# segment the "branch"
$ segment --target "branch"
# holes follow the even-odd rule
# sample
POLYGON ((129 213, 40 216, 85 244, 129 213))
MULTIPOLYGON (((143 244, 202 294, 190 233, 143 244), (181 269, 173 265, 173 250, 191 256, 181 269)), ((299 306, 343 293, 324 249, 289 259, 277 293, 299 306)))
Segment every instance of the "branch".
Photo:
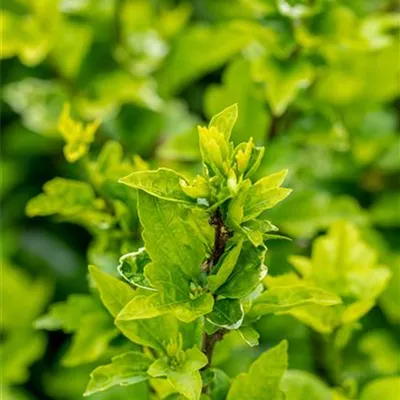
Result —
MULTIPOLYGON (((203 269, 207 274, 211 273, 214 266, 217 265, 225 250, 227 240, 231 236, 229 231, 223 221, 220 209, 218 208, 210 220, 210 224, 215 228, 215 235, 213 252, 203 265, 203 269)), ((213 351, 216 343, 221 340, 227 331, 223 328, 210 335, 204 332, 203 341, 203 351, 208 359, 208 364, 203 369, 203 370, 209 367, 212 362, 213 351)), ((203 386, 203 393, 207 392, 207 386, 203 386)))

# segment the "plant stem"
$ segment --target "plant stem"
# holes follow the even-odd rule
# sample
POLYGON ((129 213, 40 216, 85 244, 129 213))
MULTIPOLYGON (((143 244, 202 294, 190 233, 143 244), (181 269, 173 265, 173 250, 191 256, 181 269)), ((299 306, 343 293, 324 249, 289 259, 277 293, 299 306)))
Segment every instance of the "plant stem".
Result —
POLYGON ((312 339, 314 356, 318 373, 325 380, 332 386, 340 387, 342 383, 341 372, 341 357, 340 350, 334 345, 334 333, 329 335, 324 335, 314 332, 312 339))
MULTIPOLYGON (((212 271, 213 267, 218 264, 219 261, 224 252, 226 245, 226 243, 230 236, 230 234, 222 219, 221 211, 218 207, 210 220, 210 224, 215 228, 215 235, 213 251, 209 258, 206 261, 203 266, 203 270, 209 275, 212 271)), ((212 334, 204 333, 203 340, 203 351, 208 359, 208 364, 202 370, 206 369, 211 366, 214 348, 217 342, 221 340, 226 332, 226 329, 222 328, 212 334)), ((207 386, 203 386, 203 393, 207 393, 207 386)))
POLYGON ((206 261, 203 265, 203 270, 208 274, 212 272, 212 267, 216 265, 224 252, 226 243, 229 237, 229 233, 222 219, 221 211, 218 207, 210 220, 210 224, 214 227, 215 231, 215 235, 213 251, 210 257, 206 261))
POLYGON ((206 355, 208 359, 208 363, 206 367, 211 365, 212 361, 213 352, 215 344, 222 339, 227 330, 223 329, 222 329, 209 336, 207 333, 204 334, 203 351, 206 355))

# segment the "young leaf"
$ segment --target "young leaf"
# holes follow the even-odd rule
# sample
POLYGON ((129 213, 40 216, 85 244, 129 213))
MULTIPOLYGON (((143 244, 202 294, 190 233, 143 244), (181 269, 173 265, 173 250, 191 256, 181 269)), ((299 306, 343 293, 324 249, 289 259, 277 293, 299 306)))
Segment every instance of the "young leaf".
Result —
POLYGON ((55 214, 59 214, 63 216, 74 215, 92 206, 95 196, 93 189, 88 183, 60 178, 55 178, 44 184, 43 189, 44 193, 37 196, 29 201, 26 208, 27 215, 31 217, 38 216, 46 216, 55 214))
POLYGON ((159 317, 142 320, 136 320, 126 321, 116 319, 115 324, 117 327, 128 339, 137 344, 155 349, 161 353, 166 353, 166 344, 177 339, 179 332, 179 327, 178 322, 173 315, 164 315, 159 317))
POLYGON ((237 101, 240 112, 234 131, 232 135, 233 142, 238 143, 248 139, 249 131, 254 138, 256 143, 262 142, 264 138, 270 118, 267 111, 264 106, 263 99, 259 94, 256 85, 252 80, 250 73, 251 66, 249 60, 239 58, 230 63, 228 67, 224 70, 222 80, 222 85, 209 84, 204 96, 204 106, 206 114, 210 117, 220 110, 232 103, 232 100, 237 101))
POLYGON ((234 269, 239 258, 240 253, 243 245, 243 240, 239 240, 232 249, 225 253, 225 255, 220 259, 219 263, 215 266, 216 274, 208 276, 208 282, 211 292, 216 292, 217 289, 227 280, 234 269))
POLYGON ((149 318, 171 312, 180 320, 186 322, 192 322, 197 318, 211 311, 214 303, 212 295, 204 292, 204 288, 199 288, 199 293, 196 293, 196 287, 191 287, 190 283, 179 268, 171 266, 169 270, 158 268, 154 263, 150 263, 146 269, 146 275, 153 286, 157 289, 157 293, 148 295, 144 292, 142 296, 132 299, 120 313, 117 317, 118 320, 132 320, 145 318, 149 318))
POLYGON ((264 177, 258 181, 249 189, 246 203, 244 211, 244 221, 248 221, 257 217, 266 210, 271 208, 284 199, 291 193, 292 189, 280 188, 280 187, 287 173, 286 169, 275 174, 264 177))
POLYGON ((361 394, 360 400, 388 399, 394 398, 398 395, 398 391, 400 384, 400 377, 387 377, 383 378, 377 379, 373 381, 366 385, 361 394))
POLYGON ((130 385, 144 381, 148 379, 147 370, 151 363, 150 359, 142 353, 132 351, 130 352, 124 353, 112 358, 112 360, 110 364, 100 366, 93 370, 90 375, 90 380, 83 396, 89 396, 93 394, 107 389, 113 386, 118 385, 125 386, 130 385))
POLYGON ((302 285, 297 285, 295 286, 279 286, 269 289, 257 298, 256 298, 250 311, 248 314, 249 318, 259 317, 266 314, 283 311, 298 307, 301 307, 305 305, 314 304, 325 306, 333 306, 341 303, 341 299, 336 295, 316 287, 309 287, 302 285))
POLYGON ((206 167, 210 175, 212 171, 215 176, 228 176, 229 170, 230 149, 228 141, 222 132, 218 131, 216 127, 214 126, 207 128, 199 126, 198 129, 200 146, 200 150, 203 162, 206 167))
POLYGON ((114 317, 118 314, 123 307, 132 299, 135 293, 131 287, 125 283, 103 272, 97 267, 90 264, 89 269, 90 275, 94 281, 100 293, 101 299, 105 306, 114 317))
POLYGON ((211 369, 213 376, 212 380, 209 384, 211 398, 214 400, 225 400, 231 383, 231 381, 229 377, 226 373, 219 369, 211 369))
POLYGON ((118 330, 113 326, 111 320, 101 315, 97 315, 89 315, 81 320, 79 328, 73 336, 71 345, 61 360, 62 365, 69 367, 73 367, 82 364, 86 364, 97 360, 108 350, 110 342, 119 334, 118 330))
POLYGON ((238 329, 242 322, 244 317, 244 313, 243 308, 239 300, 235 299, 223 299, 215 302, 213 309, 211 313, 206 316, 207 320, 213 324, 220 327, 231 330, 238 329))
POLYGON ((237 119, 238 115, 238 109, 237 104, 233 104, 225 109, 219 113, 213 116, 209 124, 209 128, 214 127, 220 132, 224 134, 226 140, 230 140, 231 133, 237 119))
POLYGON ((100 124, 99 120, 95 121, 84 126, 82 122, 73 120, 70 115, 70 104, 66 103, 60 116, 58 128, 66 143, 64 150, 65 157, 69 163, 74 163, 80 159, 88 152, 90 145, 94 140, 95 133, 100 124))
POLYGON ((283 376, 288 366, 287 353, 287 341, 282 341, 280 344, 261 355, 251 366, 248 373, 243 373, 237 376, 233 381, 226 400, 264 400, 268 397, 268 400, 278 400, 282 399, 282 393, 280 389, 280 384, 283 376))
POLYGON ((35 326, 40 329, 55 330, 61 329, 67 333, 74 333, 71 345, 67 352, 62 359, 62 363, 67 366, 73 366, 91 362, 99 358, 107 349, 110 341, 119 334, 112 323, 112 320, 99 302, 89 295, 71 295, 66 302, 53 304, 48 314, 43 316, 36 321, 35 326))
POLYGON ((243 247, 238 260, 234 269, 227 280, 216 292, 216 294, 229 298, 235 298, 240 299, 245 297, 253 291, 265 276, 267 272, 267 268, 264 264, 264 261, 266 249, 261 247, 260 248, 256 248, 247 242, 243 247))
POLYGON ((321 380, 315 376, 307 372, 298 370, 288 370, 284 375, 281 384, 281 388, 285 395, 285 400, 332 400, 332 393, 330 388, 321 380))
POLYGON ((208 363, 207 357, 202 352, 196 348, 193 348, 181 353, 172 360, 170 360, 166 357, 156 360, 149 368, 148 372, 151 376, 158 377, 166 376, 168 380, 176 390, 190 400, 199 400, 201 395, 202 383, 201 375, 198 371, 208 363))
POLYGON ((205 211, 196 213, 171 202, 159 199, 141 191, 139 194, 139 199, 138 204, 140 221, 144 229, 143 234, 146 249, 148 252, 153 263, 156 263, 159 269, 166 269, 174 267, 179 267, 187 277, 195 282, 199 282, 201 273, 201 264, 205 257, 206 253, 206 247, 211 248, 210 239, 211 235, 207 234, 208 238, 198 230, 198 226, 204 226, 211 230, 208 223, 208 217, 205 211))
POLYGON ((164 200, 175 202, 180 202, 189 204, 193 204, 193 199, 184 193, 180 184, 180 180, 185 179, 180 175, 172 170, 164 168, 159 168, 158 170, 152 171, 143 171, 135 172, 119 180, 119 182, 136 189, 145 191, 146 193, 164 200))
POLYGON ((238 331, 241 337, 245 342, 247 344, 251 347, 258 346, 259 344, 259 334, 255 329, 250 326, 242 326, 238 331))
POLYGON ((185 373, 173 372, 168 375, 168 380, 176 390, 184 396, 189 400, 199 400, 201 395, 202 385, 202 381, 200 373, 196 371, 185 373))
POLYGON ((123 278, 134 285, 138 287, 150 290, 154 290, 144 275, 144 270, 147 264, 151 262, 150 258, 145 248, 141 248, 136 252, 129 253, 124 255, 120 258, 118 267, 118 271, 123 278))
POLYGON ((232 25, 217 26, 212 27, 198 24, 191 27, 178 37, 176 44, 173 48, 159 74, 160 93, 170 96, 174 94, 180 89, 195 79, 210 71, 214 70, 222 65, 230 58, 241 50, 248 43, 250 39, 249 35, 239 34, 238 30, 232 25))

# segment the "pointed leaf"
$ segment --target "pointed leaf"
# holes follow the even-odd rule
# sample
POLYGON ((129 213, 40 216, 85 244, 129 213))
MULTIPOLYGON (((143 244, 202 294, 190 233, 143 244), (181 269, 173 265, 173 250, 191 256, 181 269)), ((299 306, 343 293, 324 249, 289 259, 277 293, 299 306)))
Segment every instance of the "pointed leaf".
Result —
POLYGON ((213 324, 220 327, 231 330, 238 329, 242 322, 244 317, 244 313, 243 308, 239 300, 235 299, 223 299, 215 302, 213 310, 210 314, 207 315, 207 320, 213 324))
POLYGON ((225 138, 228 140, 230 139, 231 133, 237 119, 238 113, 238 109, 237 104, 233 104, 225 109, 219 113, 213 116, 209 124, 209 128, 214 126, 220 132, 224 134, 225 138))
POLYGON ((265 253, 266 249, 261 247, 256 248, 251 244, 247 242, 243 247, 238 260, 234 269, 226 282, 217 290, 216 294, 229 298, 235 298, 240 299, 245 297, 253 291, 265 276, 267 272, 267 268, 264 264, 265 253))
POLYGON ((135 352, 127 352, 112 358, 112 362, 109 364, 100 366, 93 370, 90 375, 90 380, 86 390, 84 396, 88 396, 98 392, 103 391, 113 386, 118 385, 125 386, 130 385, 144 381, 148 379, 147 370, 151 362, 143 353, 135 352))
POLYGON ((96 285, 99 291, 101 299, 105 306, 114 317, 118 314, 121 310, 133 297, 135 293, 131 287, 125 283, 112 276, 101 271, 98 267, 91 265, 89 269, 90 274, 96 285))
POLYGON ((180 185, 180 179, 185 179, 180 175, 172 170, 164 168, 159 168, 158 170, 152 171, 141 171, 135 172, 119 180, 119 182, 136 189, 141 190, 151 195, 164 200, 175 202, 181 202, 189 204, 193 204, 195 201, 184 193, 180 185))
POLYGON ((236 377, 233 381, 226 400, 282 400, 282 393, 280 389, 280 384, 283 376, 288 366, 287 351, 288 346, 286 341, 282 341, 280 344, 261 355, 251 366, 248 373, 243 373, 236 377))
POLYGON ((256 182, 249 190, 244 212, 244 222, 255 218, 266 210, 271 208, 284 199, 291 193, 292 189, 280 188, 280 187, 287 173, 287 170, 283 170, 279 172, 265 177, 256 182))
POLYGON ((271 313, 282 311, 286 311, 293 308, 311 304, 315 304, 325 306, 330 306, 340 304, 342 300, 336 295, 316 287, 309 287, 302 285, 298 285, 296 286, 280 286, 269 289, 258 297, 253 303, 252 308, 248 314, 249 318, 259 317, 271 313))

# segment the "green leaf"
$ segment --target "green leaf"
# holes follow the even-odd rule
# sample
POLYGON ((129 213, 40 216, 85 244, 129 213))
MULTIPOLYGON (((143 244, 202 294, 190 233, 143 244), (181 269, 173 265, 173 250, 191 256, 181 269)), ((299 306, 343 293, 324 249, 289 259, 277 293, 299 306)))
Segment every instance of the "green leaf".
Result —
POLYGON ((43 311, 51 295, 52 289, 52 285, 49 281, 39 278, 33 279, 22 269, 9 264, 10 263, 2 259, 1 269, 0 290, 6 300, 2 302, 0 326, 2 331, 8 332, 28 329, 32 329, 32 323, 43 311))
POLYGON ((211 398, 214 400, 225 400, 227 396, 231 381, 228 375, 223 371, 219 369, 210 369, 213 374, 213 378, 209 385, 211 398))
POLYGON ((173 315, 164 315, 155 318, 140 320, 134 320, 126 321, 116 319, 115 324, 117 327, 128 339, 137 344, 151 348, 161 352, 162 353, 166 353, 166 344, 178 337, 178 322, 173 315))
POLYGON ((272 220, 277 225, 287 234, 293 237, 311 238, 315 236, 319 231, 328 229, 334 223, 340 220, 344 220, 362 226, 368 223, 368 216, 355 199, 349 196, 335 196, 327 191, 305 188, 302 190, 296 191, 282 203, 278 207, 268 210, 268 219, 272 220))
POLYGON ((143 192, 139 192, 139 215, 144 228, 143 235, 147 251, 153 261, 145 267, 145 276, 148 281, 158 292, 147 298, 134 298, 118 316, 119 320, 128 320, 142 318, 148 318, 168 312, 174 312, 177 318, 185 322, 190 322, 212 310, 213 298, 200 284, 203 279, 201 266, 206 254, 206 247, 211 248, 212 237, 206 213, 188 209, 170 202, 153 197, 143 192))
POLYGON ((208 214, 204 211, 194 211, 164 200, 158 199, 143 192, 139 192, 139 200, 138 204, 140 221, 143 227, 143 236, 146 249, 151 259, 157 266, 160 270, 179 267, 187 277, 195 282, 199 282, 201 271, 201 264, 205 258, 206 252, 211 247, 212 237, 211 228, 208 223, 208 214), (198 230, 200 226, 204 226, 203 231, 198 230))
POLYGON ((44 136, 56 136, 58 117, 68 96, 66 89, 58 80, 41 80, 28 76, 21 80, 6 84, 3 90, 3 100, 16 112, 21 115, 22 123, 29 129, 44 136))
POLYGON ((379 226, 386 227, 396 227, 400 225, 400 218, 397 211, 400 207, 400 191, 394 192, 386 193, 378 197, 377 201, 373 205, 370 211, 371 211, 373 221, 379 226))
POLYGON ((101 315, 93 314, 86 316, 80 321, 80 325, 73 336, 71 345, 61 360, 62 365, 71 367, 92 362, 98 359, 107 351, 109 344, 119 333, 112 324, 111 320, 105 318, 101 315))
POLYGON ((226 282, 217 290, 216 294, 229 298, 235 298, 240 299, 245 297, 253 291, 265 276, 267 272, 267 268, 264 264, 265 252, 266 252, 265 248, 260 247, 256 248, 249 243, 245 243, 240 254, 238 261, 234 269, 226 282))
POLYGON ((282 393, 280 389, 280 383, 288 365, 287 354, 287 348, 288 346, 286 341, 282 341, 280 344, 261 355, 251 366, 248 373, 243 373, 236 377, 233 381, 226 400, 278 400, 282 399, 282 393))
POLYGON ((135 384, 144 381, 148 379, 147 370, 151 363, 151 360, 142 353, 132 351, 124 353, 112 358, 112 360, 110 364, 100 366, 93 370, 90 375, 90 380, 83 396, 89 396, 93 394, 107 389, 113 386, 118 385, 125 386, 135 384))
POLYGON ((176 390, 184 396, 189 400, 199 400, 201 395, 202 385, 202 381, 200 373, 197 371, 187 373, 172 373, 168 375, 168 380, 176 390))
POLYGON ((317 287, 309 287, 302 285, 298 285, 294 286, 282 286, 272 287, 255 299, 252 307, 248 315, 251 318, 258 317, 271 313, 286 311, 293 308, 300 307, 311 304, 315 304, 325 306, 333 306, 341 303, 341 299, 335 294, 317 287))
POLYGON ((332 400, 332 393, 329 387, 325 383, 315 376, 307 372, 298 370, 288 370, 284 375, 281 384, 281 388, 285 395, 285 400, 332 400))
POLYGON ((7 336, 2 339, 2 344, 0 350, 0 355, 2 362, 2 388, 6 385, 14 385, 21 384, 28 380, 30 373, 29 369, 32 363, 40 359, 43 355, 46 349, 46 338, 43 334, 43 332, 36 332, 28 328, 23 329, 19 328, 17 330, 7 331, 7 336))
MULTIPOLYGON (((193 321, 199 317, 211 311, 214 303, 212 296, 208 292, 196 297, 190 297, 190 287, 187 287, 188 292, 184 292, 179 285, 172 281, 162 287, 160 292, 149 295, 139 295, 134 297, 121 311, 116 318, 120 321, 124 321, 152 318, 165 314, 172 311, 178 319, 188 323, 193 321)), ((156 276, 164 282, 160 272, 155 272, 154 276, 156 276)))
POLYGON ((236 122, 238 115, 238 108, 237 104, 233 104, 212 117, 209 124, 209 128, 214 127, 220 132, 224 134, 225 138, 229 141, 231 134, 233 128, 236 122))
POLYGON ((37 196, 29 201, 26 208, 27 215, 31 217, 36 216, 44 216, 58 214, 65 216, 76 214, 92 206, 95 196, 93 189, 88 183, 60 178, 54 178, 43 186, 44 193, 37 196))
POLYGON ((73 294, 68 297, 67 301, 52 304, 48 313, 35 321, 35 328, 39 329, 54 330, 63 329, 66 333, 70 333, 79 329, 81 319, 86 315, 101 313, 106 315, 106 314, 98 303, 91 297, 87 295, 83 295, 73 294))
POLYGON ((272 109, 274 115, 280 116, 285 112, 287 108, 295 99, 301 90, 308 87, 314 79, 314 71, 310 63, 304 59, 284 60, 283 61, 275 59, 270 56, 268 56, 256 65, 256 79, 265 84, 265 96, 272 109))
POLYGON ((349 324, 354 323, 370 311, 375 304, 373 300, 364 300, 356 302, 350 304, 344 309, 342 311, 340 318, 341 324, 349 324))
POLYGON ((317 305, 306 305, 306 306, 290 309, 290 310, 281 312, 281 314, 287 314, 292 316, 300 321, 305 324, 309 326, 316 331, 325 334, 332 333, 335 327, 339 325, 340 321, 338 317, 338 310, 334 307, 325 307, 317 305))
POLYGON ((110 341, 118 335, 118 332, 112 324, 112 320, 101 304, 92 297, 88 295, 71 295, 66 302, 53 304, 48 314, 41 317, 35 323, 36 328, 40 329, 55 330, 61 329, 67 333, 74 333, 71 345, 61 361, 65 366, 73 366, 91 362, 102 356, 107 349, 110 341))
POLYGON ((236 54, 249 42, 250 38, 248 35, 238 35, 238 32, 232 24, 225 24, 222 26, 217 26, 211 27, 203 25, 194 25, 184 32, 179 36, 175 45, 165 61, 164 65, 158 75, 158 80, 161 94, 168 95, 172 95, 189 83, 193 80, 208 72, 216 69, 222 65, 231 57, 236 54))
POLYGON ((87 154, 91 144, 94 140, 94 135, 100 124, 99 120, 90 123, 85 126, 82 122, 73 120, 70 114, 70 104, 65 103, 59 119, 58 129, 66 143, 64 147, 64 155, 68 162, 73 163, 77 161, 87 154))
POLYGON ((238 329, 242 322, 244 317, 244 313, 243 308, 239 300, 235 299, 223 299, 215 302, 213 309, 211 313, 206 316, 207 320, 213 324, 220 327, 231 330, 238 329))
POLYGON ((232 101, 237 101, 240 112, 235 127, 232 133, 232 139, 234 143, 238 143, 248 139, 249 131, 256 143, 262 143, 267 131, 267 126, 269 122, 270 118, 264 106, 263 101, 255 85, 252 81, 250 73, 250 62, 241 58, 234 61, 225 69, 222 79, 222 85, 208 85, 204 98, 204 107, 206 113, 210 118, 220 110, 232 103, 232 101))
POLYGON ((164 303, 162 298, 159 293, 149 295, 143 294, 144 295, 138 294, 128 302, 125 306, 117 316, 118 321, 126 320, 126 321, 138 319, 142 319, 153 318, 164 314, 172 310, 173 306, 167 303, 164 303))
POLYGON ((62 33, 58 36, 50 56, 54 62, 56 67, 65 78, 74 79, 79 71, 80 65, 88 50, 92 42, 92 30, 90 26, 84 23, 68 19, 63 19, 61 26, 62 33))
POLYGON ((400 369, 400 361, 397 357, 393 357, 393 354, 398 354, 400 350, 400 347, 396 340, 395 336, 391 332, 384 329, 375 329, 366 333, 360 338, 359 345, 360 351, 367 356, 369 365, 373 365, 378 374, 396 374, 400 369))
POLYGON ((265 177, 256 182, 248 191, 247 200, 244 211, 244 222, 255 218, 266 210, 271 208, 284 199, 291 193, 291 189, 281 188, 280 187, 287 173, 287 170, 283 170, 279 172, 265 177))
POLYGON ((144 275, 144 270, 147 264, 151 261, 145 248, 140 248, 137 252, 129 253, 124 255, 120 258, 118 267, 118 271, 123 278, 134 285, 141 288, 152 290, 154 290, 144 275))
POLYGON ((216 274, 210 275, 208 279, 209 288, 213 293, 227 280, 234 269, 239 258, 240 253, 243 245, 243 240, 239 240, 232 249, 225 252, 223 256, 215 267, 214 266, 213 272, 216 271, 216 274))
POLYGON ((390 272, 386 267, 377 265, 377 253, 371 247, 361 240, 359 231, 351 224, 344 222, 337 222, 332 226, 327 235, 319 238, 314 242, 312 254, 313 273, 311 278, 316 284, 341 296, 349 296, 356 299, 360 299, 371 300, 379 296, 386 286, 390 277, 390 272))
POLYGON ((381 398, 384 399, 389 399, 394 398, 397 396, 400 383, 400 377, 389 377, 377 379, 369 383, 363 390, 360 397, 360 400, 373 400, 381 398))
POLYGON ((193 199, 184 193, 180 185, 180 181, 183 177, 172 170, 164 168, 159 168, 158 170, 152 171, 143 171, 135 172, 119 180, 119 182, 136 189, 142 190, 151 195, 164 200, 193 204, 193 199))
POLYGON ((392 277, 387 287, 383 293, 380 299, 380 303, 385 313, 388 317, 393 323, 400 323, 400 292, 397 290, 400 285, 400 255, 393 255, 392 260, 393 260, 389 265, 391 268, 392 277))
POLYGON ((91 265, 89 268, 90 275, 94 281, 98 290, 99 290, 101 300, 110 313, 115 317, 122 309, 133 297, 135 293, 130 286, 125 283, 112 276, 101 271, 98 267, 91 265))
POLYGON ((199 400, 201 395, 202 383, 201 375, 198 371, 208 363, 207 357, 202 352, 196 348, 193 348, 188 350, 171 360, 166 357, 156 360, 149 368, 148 373, 154 377, 159 377, 166 376, 171 384, 177 391, 190 400, 199 400))
POLYGON ((230 163, 230 151, 229 142, 222 131, 221 133, 214 125, 208 128, 199 126, 198 128, 200 147, 200 151, 204 165, 207 169, 209 175, 213 174, 217 176, 228 176, 230 163))
POLYGON ((251 347, 254 347, 259 345, 259 339, 260 335, 259 334, 255 329, 250 326, 241 326, 238 331, 241 337, 245 342, 245 343, 251 347))

